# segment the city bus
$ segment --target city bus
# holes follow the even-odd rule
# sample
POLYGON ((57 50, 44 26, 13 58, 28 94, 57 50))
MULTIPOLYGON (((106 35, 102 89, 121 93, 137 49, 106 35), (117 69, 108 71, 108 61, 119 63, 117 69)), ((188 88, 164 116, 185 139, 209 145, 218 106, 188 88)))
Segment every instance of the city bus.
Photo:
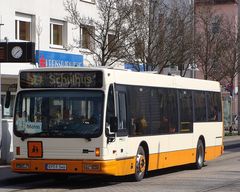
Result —
POLYGON ((197 169, 201 169, 206 161, 214 159, 223 153, 223 133, 222 110, 220 87, 219 82, 185 78, 178 76, 164 75, 105 68, 49 68, 20 71, 17 94, 15 102, 14 117, 14 134, 13 138, 14 152, 14 158, 11 163, 12 171, 20 173, 44 173, 58 175, 81 174, 98 174, 118 176, 129 176, 136 181, 142 180, 148 171, 188 164, 197 169))

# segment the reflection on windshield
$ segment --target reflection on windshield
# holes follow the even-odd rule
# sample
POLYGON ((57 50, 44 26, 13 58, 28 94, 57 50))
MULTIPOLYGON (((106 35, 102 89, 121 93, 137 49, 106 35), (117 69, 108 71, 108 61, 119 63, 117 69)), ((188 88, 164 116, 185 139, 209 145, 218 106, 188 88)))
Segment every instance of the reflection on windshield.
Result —
POLYGON ((101 128, 103 105, 103 93, 99 91, 42 91, 40 92, 32 91, 18 93, 15 120, 15 130, 18 135, 29 135, 57 137, 87 137, 85 138, 95 137, 100 134, 101 128))

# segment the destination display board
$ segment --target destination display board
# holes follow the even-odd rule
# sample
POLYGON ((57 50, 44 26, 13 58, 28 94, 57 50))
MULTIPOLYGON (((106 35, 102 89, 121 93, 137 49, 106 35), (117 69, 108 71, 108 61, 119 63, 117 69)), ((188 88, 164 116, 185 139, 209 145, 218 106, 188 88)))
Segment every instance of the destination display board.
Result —
POLYGON ((103 76, 102 71, 66 71, 62 72, 58 71, 45 71, 27 72, 25 71, 20 73, 20 87, 23 88, 101 88, 103 84, 103 76))

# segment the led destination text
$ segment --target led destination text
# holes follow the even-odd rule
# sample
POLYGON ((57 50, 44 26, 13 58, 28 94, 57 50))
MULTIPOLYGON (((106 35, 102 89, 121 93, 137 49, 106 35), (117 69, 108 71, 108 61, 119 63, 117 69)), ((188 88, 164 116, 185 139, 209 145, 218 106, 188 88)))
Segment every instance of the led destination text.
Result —
POLYGON ((50 75, 49 78, 50 82, 49 82, 51 87, 72 87, 70 86, 78 87, 87 86, 85 87, 90 87, 93 82, 94 78, 93 80, 94 77, 90 76, 81 76, 78 74, 67 75, 65 74, 60 74, 58 75, 50 75))
POLYGON ((102 72, 100 71, 93 71, 69 72, 71 71, 63 72, 52 72, 46 71, 48 72, 22 72, 20 76, 20 84, 22 88, 101 88, 102 86, 102 72))

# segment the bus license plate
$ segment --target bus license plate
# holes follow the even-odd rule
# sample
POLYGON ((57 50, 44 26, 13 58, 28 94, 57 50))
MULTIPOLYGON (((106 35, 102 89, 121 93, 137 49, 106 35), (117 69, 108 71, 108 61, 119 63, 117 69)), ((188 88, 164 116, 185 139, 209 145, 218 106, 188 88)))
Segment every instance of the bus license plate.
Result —
POLYGON ((65 164, 46 164, 45 167, 46 170, 67 170, 67 165, 65 164))

